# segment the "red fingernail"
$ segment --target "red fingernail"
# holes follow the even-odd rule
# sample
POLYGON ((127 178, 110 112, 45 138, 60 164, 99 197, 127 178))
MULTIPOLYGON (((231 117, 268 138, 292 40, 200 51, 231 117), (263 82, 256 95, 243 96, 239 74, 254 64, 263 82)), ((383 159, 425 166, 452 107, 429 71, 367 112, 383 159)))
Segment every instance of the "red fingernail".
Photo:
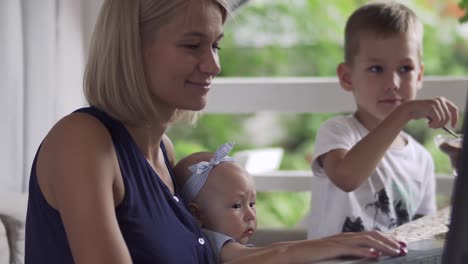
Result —
POLYGON ((407 244, 406 243, 402 241, 398 241, 398 242, 400 246, 400 247, 405 248, 407 247, 407 244))
POLYGON ((400 251, 399 256, 405 256, 408 252, 409 251, 405 248, 400 248, 400 251))
POLYGON ((375 258, 379 258, 381 255, 381 253, 376 251, 372 252, 371 251, 371 255, 375 258))

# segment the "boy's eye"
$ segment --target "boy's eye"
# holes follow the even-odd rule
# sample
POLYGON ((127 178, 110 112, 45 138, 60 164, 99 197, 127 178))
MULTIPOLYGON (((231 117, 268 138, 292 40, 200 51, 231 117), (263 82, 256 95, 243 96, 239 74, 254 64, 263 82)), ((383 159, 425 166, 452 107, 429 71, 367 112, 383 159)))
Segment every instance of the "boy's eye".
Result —
POLYGON ((376 65, 370 67, 367 69, 371 72, 375 73, 379 73, 383 71, 383 67, 376 65))
POLYGON ((414 69, 413 68, 412 66, 405 66, 401 67, 399 71, 401 72, 399 73, 405 73, 410 72, 414 69))
POLYGON ((232 208, 237 209, 241 208, 241 204, 239 203, 237 203, 233 205, 232 208))

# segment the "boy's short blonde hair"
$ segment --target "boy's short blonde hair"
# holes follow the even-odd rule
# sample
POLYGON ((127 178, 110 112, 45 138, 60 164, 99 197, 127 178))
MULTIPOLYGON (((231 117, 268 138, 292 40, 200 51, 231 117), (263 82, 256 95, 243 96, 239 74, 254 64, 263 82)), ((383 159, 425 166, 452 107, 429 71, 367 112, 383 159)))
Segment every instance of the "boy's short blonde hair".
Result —
POLYGON ((361 34, 368 33, 374 34, 382 37, 386 37, 401 33, 414 32, 419 42, 419 59, 422 60, 422 50, 423 28, 422 24, 416 15, 411 9, 404 5, 394 1, 380 1, 376 2, 372 2, 361 7, 354 11, 348 19, 345 29, 345 62, 350 65, 353 65, 354 56, 359 54, 361 34))
MULTIPOLYGON (((150 124, 156 120, 159 115, 155 106, 152 93, 148 89, 143 68, 142 49, 142 43, 152 39, 161 27, 172 19, 178 9, 192 1, 202 1, 196 0, 106 0, 103 4, 96 24, 91 43, 89 56, 84 75, 84 93, 89 105, 94 106, 104 111, 113 117, 127 124, 139 126, 150 124)), ((202 0, 206 2, 212 1, 218 4, 222 14, 224 23, 229 12, 225 0, 202 0)), ((178 111, 176 119, 184 115, 191 119, 197 118, 188 111, 178 111)))

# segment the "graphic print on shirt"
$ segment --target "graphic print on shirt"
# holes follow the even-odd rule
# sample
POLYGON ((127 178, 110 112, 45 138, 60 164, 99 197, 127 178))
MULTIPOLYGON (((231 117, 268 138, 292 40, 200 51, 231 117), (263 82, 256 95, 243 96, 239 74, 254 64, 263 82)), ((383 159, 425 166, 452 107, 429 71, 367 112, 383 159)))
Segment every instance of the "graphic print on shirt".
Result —
MULTIPOLYGON (((375 202, 367 204, 365 208, 374 207, 375 209, 374 219, 373 228, 371 229, 375 230, 382 231, 377 227, 376 220, 379 211, 383 214, 387 216, 389 215, 390 211, 390 205, 389 198, 385 189, 385 187, 375 194, 376 198, 377 198, 375 202)), ((392 222, 392 219, 389 220, 392 222)))
POLYGON ((352 217, 346 217, 342 230, 342 232, 361 232, 365 231, 365 229, 361 217, 357 217, 354 221, 350 218, 352 217))
POLYGON ((391 226, 389 226, 389 229, 392 228, 399 226, 406 223, 410 221, 410 216, 409 212, 410 210, 407 201, 411 201, 410 193, 408 189, 403 188, 399 188, 395 183, 393 186, 394 195, 400 199, 395 199, 393 203, 395 211, 396 221, 395 225, 391 226))
MULTIPOLYGON (((409 222, 409 215, 406 203, 403 199, 395 199, 391 204, 385 188, 383 188, 375 194, 376 201, 369 203, 365 206, 366 209, 370 208, 374 208, 375 211, 372 226, 369 230, 373 230, 382 231, 377 225, 377 216, 382 215, 387 217, 389 224, 387 228, 390 229, 394 228, 403 224, 409 222), (391 217, 391 205, 393 208, 395 213, 395 217, 391 217)), ((342 228, 342 232, 359 232, 366 231, 362 218, 360 216, 356 217, 352 217, 348 216, 345 220, 342 228)))

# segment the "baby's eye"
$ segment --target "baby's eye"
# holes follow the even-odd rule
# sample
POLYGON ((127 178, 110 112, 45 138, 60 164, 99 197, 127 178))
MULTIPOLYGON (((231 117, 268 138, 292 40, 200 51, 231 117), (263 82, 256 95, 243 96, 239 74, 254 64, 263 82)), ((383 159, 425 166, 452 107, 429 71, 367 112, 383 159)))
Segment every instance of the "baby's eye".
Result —
POLYGON ((242 207, 240 203, 237 203, 233 205, 232 208, 237 209, 241 208, 242 207))
POLYGON ((256 206, 256 202, 252 202, 248 204, 250 205, 249 206, 252 208, 254 208, 256 206))
POLYGON ((376 65, 374 65, 368 68, 368 69, 370 72, 377 73, 383 72, 383 67, 376 65))

